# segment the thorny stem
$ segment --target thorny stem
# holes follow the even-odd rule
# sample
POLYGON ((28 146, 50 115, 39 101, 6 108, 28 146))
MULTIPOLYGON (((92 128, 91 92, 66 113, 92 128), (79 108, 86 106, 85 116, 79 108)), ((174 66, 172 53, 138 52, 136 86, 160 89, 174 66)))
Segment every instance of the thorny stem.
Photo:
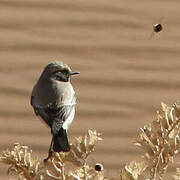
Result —
POLYGON ((88 180, 86 169, 86 160, 88 156, 88 155, 87 151, 84 158, 83 171, 84 169, 84 180, 88 180))
POLYGON ((62 177, 63 179, 61 180, 65 180, 65 172, 64 163, 62 166, 62 177))
POLYGON ((156 180, 157 173, 158 165, 159 167, 160 157, 162 153, 163 149, 162 148, 158 156, 158 160, 155 167, 153 175, 153 180, 156 180))
POLYGON ((84 180, 87 180, 87 176, 85 175, 87 175, 86 168, 86 163, 85 161, 83 166, 84 174, 84 180))

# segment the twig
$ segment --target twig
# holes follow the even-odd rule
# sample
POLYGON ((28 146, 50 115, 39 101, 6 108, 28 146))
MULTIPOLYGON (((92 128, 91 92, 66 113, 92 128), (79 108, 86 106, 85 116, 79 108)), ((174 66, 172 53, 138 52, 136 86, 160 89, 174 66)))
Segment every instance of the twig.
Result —
POLYGON ((62 177, 63 179, 61 180, 65 180, 66 179, 65 176, 65 171, 64 164, 62 164, 62 177))
POLYGON ((158 160, 155 167, 153 175, 153 180, 156 180, 157 172, 157 171, 159 164, 160 160, 160 156, 161 156, 164 148, 162 148, 158 156, 158 160))
POLYGON ((174 129, 180 122, 180 118, 179 117, 177 121, 176 121, 168 132, 166 136, 167 139, 170 134, 174 129))
POLYGON ((84 174, 84 180, 87 180, 87 176, 86 167, 86 161, 83 166, 84 174))

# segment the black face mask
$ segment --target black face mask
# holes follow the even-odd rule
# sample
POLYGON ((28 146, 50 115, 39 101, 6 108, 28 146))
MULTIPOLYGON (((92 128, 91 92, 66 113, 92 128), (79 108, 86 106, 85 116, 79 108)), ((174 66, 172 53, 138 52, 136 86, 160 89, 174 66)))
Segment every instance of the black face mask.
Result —
POLYGON ((68 82, 70 79, 70 74, 69 73, 61 72, 56 72, 54 76, 56 80, 64 82, 68 82))
POLYGON ((66 82, 70 81, 70 77, 73 75, 79 74, 79 72, 74 72, 64 69, 66 70, 58 71, 54 72, 53 75, 53 76, 55 79, 56 80, 64 82, 66 82))

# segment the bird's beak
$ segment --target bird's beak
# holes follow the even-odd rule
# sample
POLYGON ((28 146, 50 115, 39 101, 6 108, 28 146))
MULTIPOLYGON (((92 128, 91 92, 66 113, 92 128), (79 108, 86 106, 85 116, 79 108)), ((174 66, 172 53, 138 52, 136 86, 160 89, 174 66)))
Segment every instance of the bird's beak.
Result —
POLYGON ((80 72, 70 72, 70 75, 75 75, 80 74, 80 72))

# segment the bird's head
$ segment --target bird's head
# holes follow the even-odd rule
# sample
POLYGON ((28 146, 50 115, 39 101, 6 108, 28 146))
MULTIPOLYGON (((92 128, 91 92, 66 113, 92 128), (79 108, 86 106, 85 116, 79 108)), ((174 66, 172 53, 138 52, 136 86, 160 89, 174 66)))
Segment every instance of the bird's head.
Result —
POLYGON ((53 61, 49 63, 45 68, 43 72, 43 76, 48 79, 51 79, 64 82, 68 82, 70 81, 70 77, 73 75, 80 74, 80 72, 73 72, 68 65, 67 65, 60 61, 53 61))

